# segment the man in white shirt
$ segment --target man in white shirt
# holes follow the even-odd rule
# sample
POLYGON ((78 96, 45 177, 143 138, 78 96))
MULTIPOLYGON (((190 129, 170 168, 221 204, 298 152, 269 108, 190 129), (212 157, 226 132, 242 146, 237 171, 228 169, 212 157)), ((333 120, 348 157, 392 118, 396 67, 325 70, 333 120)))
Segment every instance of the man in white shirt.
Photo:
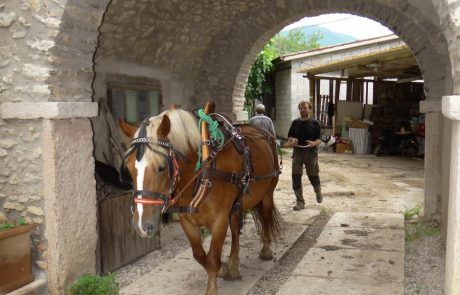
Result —
POLYGON ((250 119, 250 123, 258 126, 265 130, 274 137, 276 136, 274 126, 272 121, 269 117, 264 115, 265 110, 265 106, 262 104, 258 104, 255 109, 256 113, 256 115, 250 119))

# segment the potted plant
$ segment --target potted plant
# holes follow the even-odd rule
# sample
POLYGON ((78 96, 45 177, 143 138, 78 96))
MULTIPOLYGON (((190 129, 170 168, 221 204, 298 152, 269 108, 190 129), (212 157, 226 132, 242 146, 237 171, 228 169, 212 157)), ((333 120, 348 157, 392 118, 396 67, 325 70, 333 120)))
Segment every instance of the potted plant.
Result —
POLYGON ((32 273, 32 265, 30 251, 30 242, 29 233, 35 228, 35 224, 26 224, 22 218, 17 222, 8 222, 0 224, 0 295, 5 294, 29 283, 34 280, 32 273))

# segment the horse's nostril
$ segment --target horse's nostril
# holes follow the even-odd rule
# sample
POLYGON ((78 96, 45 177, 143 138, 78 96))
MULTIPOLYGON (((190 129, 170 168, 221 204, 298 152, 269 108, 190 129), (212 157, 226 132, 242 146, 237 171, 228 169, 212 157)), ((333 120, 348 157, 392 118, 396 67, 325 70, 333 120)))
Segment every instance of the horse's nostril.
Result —
POLYGON ((148 235, 152 235, 154 232, 154 228, 153 224, 149 223, 146 223, 144 227, 144 231, 146 231, 148 235))

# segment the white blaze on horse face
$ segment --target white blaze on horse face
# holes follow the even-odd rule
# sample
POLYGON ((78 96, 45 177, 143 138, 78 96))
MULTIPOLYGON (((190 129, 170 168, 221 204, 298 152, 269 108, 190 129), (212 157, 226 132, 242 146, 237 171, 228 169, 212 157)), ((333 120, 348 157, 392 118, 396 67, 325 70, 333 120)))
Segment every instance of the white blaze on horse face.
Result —
MULTIPOLYGON (((144 156, 140 162, 136 160, 135 165, 135 167, 137 171, 137 180, 136 178, 137 190, 139 191, 143 190, 143 184, 144 180, 145 170, 147 166, 147 162, 146 161, 144 156)), ((142 224, 143 204, 136 204, 137 208, 138 216, 138 225, 137 225, 140 231, 144 234, 146 234, 143 229, 142 224)), ((135 196, 142 199, 142 195, 138 194, 140 195, 135 196)))

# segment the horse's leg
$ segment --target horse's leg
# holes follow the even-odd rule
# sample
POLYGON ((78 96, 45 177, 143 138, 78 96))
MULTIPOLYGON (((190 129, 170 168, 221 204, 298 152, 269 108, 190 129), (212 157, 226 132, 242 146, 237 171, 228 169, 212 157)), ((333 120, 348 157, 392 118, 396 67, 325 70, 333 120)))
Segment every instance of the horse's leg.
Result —
POLYGON ((182 217, 180 220, 182 228, 184 231, 190 243, 192 250, 194 258, 206 269, 206 254, 202 244, 201 235, 201 231, 199 226, 194 225, 182 217))
POLYGON ((240 216, 244 212, 239 211, 232 214, 230 220, 231 238, 232 236, 231 245, 231 249, 228 261, 228 263, 222 263, 221 268, 219 275, 225 280, 237 280, 242 278, 239 271, 239 244, 240 226, 239 224, 240 216))
POLYGON ((262 226, 262 240, 263 246, 259 255, 259 258, 263 260, 273 260, 273 252, 271 246, 272 239, 270 230, 271 220, 273 218, 272 211, 274 208, 273 190, 270 190, 270 193, 267 194, 262 201, 262 206, 261 210, 260 215, 262 226))
POLYGON ((218 216, 213 224, 212 223, 211 229, 212 235, 210 247, 206 259, 206 265, 205 267, 208 274, 208 285, 206 295, 213 295, 217 294, 217 277, 221 264, 221 258, 222 250, 225 239, 228 226, 228 221, 226 216, 218 216))

